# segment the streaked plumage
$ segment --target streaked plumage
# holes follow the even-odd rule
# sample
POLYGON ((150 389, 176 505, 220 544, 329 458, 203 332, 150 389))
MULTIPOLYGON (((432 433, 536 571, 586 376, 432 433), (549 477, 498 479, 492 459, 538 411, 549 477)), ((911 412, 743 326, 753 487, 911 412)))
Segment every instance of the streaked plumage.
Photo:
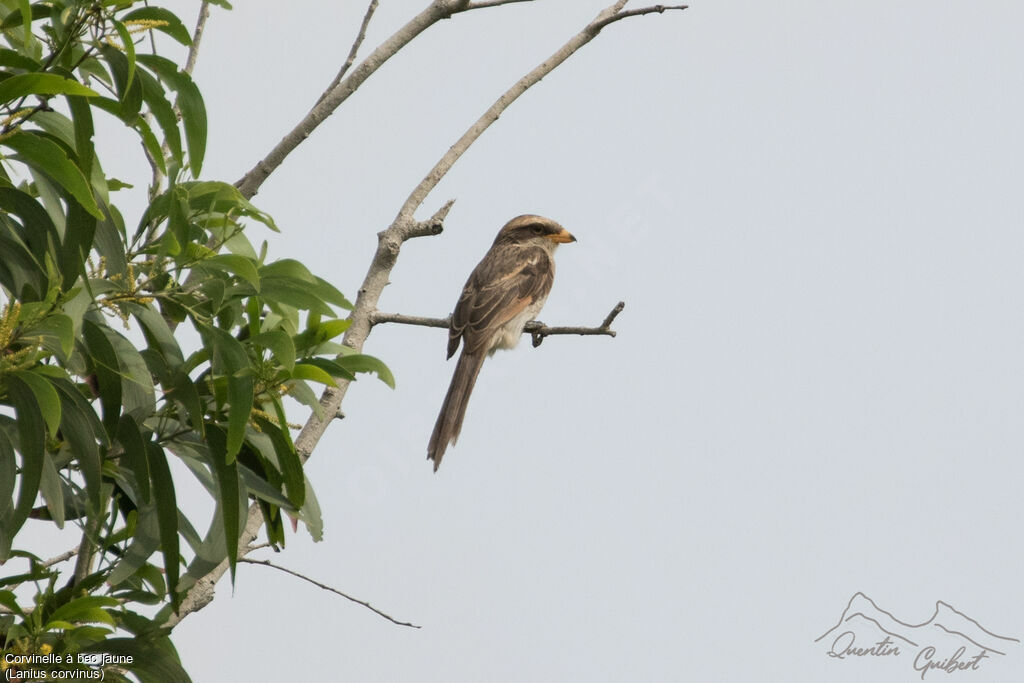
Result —
POLYGON ((433 460, 436 471, 449 444, 455 442, 460 432, 468 400, 485 357, 500 349, 512 349, 518 342, 525 324, 536 316, 543 306, 551 289, 555 271, 553 255, 558 244, 575 241, 574 237, 556 222, 537 215, 523 215, 512 219, 499 232, 491 248, 469 276, 457 303, 449 330, 448 359, 453 356, 461 343, 463 347, 428 446, 428 459, 433 460))

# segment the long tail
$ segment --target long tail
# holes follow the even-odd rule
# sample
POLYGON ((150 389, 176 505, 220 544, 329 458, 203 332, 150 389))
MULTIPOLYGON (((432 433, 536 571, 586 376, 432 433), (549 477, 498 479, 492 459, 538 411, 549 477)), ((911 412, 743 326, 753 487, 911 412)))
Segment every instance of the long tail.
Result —
POLYGON ((434 461, 434 472, 438 469, 448 445, 456 441, 460 432, 469 398, 485 357, 483 353, 470 354, 463 351, 459 358, 447 393, 439 413, 428 447, 428 459, 434 461))

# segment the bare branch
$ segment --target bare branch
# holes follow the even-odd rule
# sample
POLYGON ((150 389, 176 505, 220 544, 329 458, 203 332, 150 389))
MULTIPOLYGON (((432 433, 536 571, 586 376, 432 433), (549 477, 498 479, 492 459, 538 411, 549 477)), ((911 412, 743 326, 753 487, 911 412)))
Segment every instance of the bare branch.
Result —
POLYGON ((374 607, 368 602, 353 597, 341 591, 317 581, 304 575, 266 560, 259 560, 248 558, 239 558, 239 562, 262 565, 276 569, 303 580, 325 590, 332 592, 350 601, 360 605, 368 609, 391 622, 397 625, 418 629, 422 627, 411 623, 399 621, 382 611, 374 607))
POLYGON ((524 332, 530 333, 532 337, 532 344, 535 348, 540 346, 545 337, 556 335, 579 335, 583 336, 596 335, 616 336, 616 331, 609 329, 612 323, 626 305, 621 301, 616 304, 599 327, 588 327, 566 326, 549 327, 538 321, 533 321, 524 326, 524 332))
POLYGON ((80 548, 76 547, 61 554, 47 560, 39 565, 42 567, 48 567, 66 561, 75 556, 79 553, 80 548))
MULTIPOLYGON (((208 0, 204 0, 201 4, 195 29, 192 38, 192 42, 188 50, 184 72, 191 75, 197 62, 199 51, 207 20, 210 14, 210 5, 208 0)), ((160 169, 157 160, 153 159, 148 149, 143 144, 143 149, 149 161, 153 173, 151 183, 151 200, 160 192, 164 178, 164 173, 160 169)), ((170 153, 169 143, 165 140, 161 148, 162 159, 167 159, 170 153)), ((176 104, 173 109, 177 120, 181 120, 181 113, 176 104)), ((147 113, 146 117, 148 123, 152 124, 153 114, 147 113)), ((152 40, 152 31, 150 31, 152 40)))
POLYGON ((620 0, 601 12, 586 26, 553 54, 518 81, 495 101, 491 106, 451 147, 413 191, 398 212, 396 223, 408 222, 428 195, 451 169, 456 162, 480 136, 511 104, 530 88, 550 73, 579 49, 595 38, 605 24, 615 21, 626 0, 620 0))
MULTIPOLYGON (((565 335, 594 336, 599 335, 615 337, 617 333, 611 329, 611 325, 617 316, 624 308, 624 302, 619 302, 611 311, 600 325, 595 327, 573 326, 558 326, 550 327, 537 320, 528 322, 525 326, 523 332, 531 335, 534 348, 539 346, 546 336, 565 335)), ((370 316, 370 322, 371 326, 384 323, 393 323, 436 328, 449 328, 451 317, 436 318, 390 313, 375 311, 370 316)))
POLYGON ((206 22, 210 14, 210 4, 208 0, 204 0, 201 5, 196 25, 192 39, 192 43, 189 49, 186 62, 184 69, 184 73, 192 74, 197 60, 201 42, 204 32, 206 22))
POLYGON ((655 5, 653 6, 617 12, 617 13, 596 24, 593 28, 598 31, 610 24, 629 17, 638 16, 654 13, 662 13, 668 10, 684 10, 688 8, 688 5, 655 5))
POLYGON ((235 184, 244 196, 251 199, 258 191, 263 182, 281 165, 286 157, 300 144, 380 67, 425 30, 437 22, 467 9, 468 0, 434 0, 430 5, 399 29, 370 53, 351 73, 326 92, 300 122, 261 160, 235 184))
POLYGON ((534 0, 482 0, 478 2, 472 2, 465 8, 468 10, 480 9, 499 6, 516 3, 525 2, 531 2, 534 0))
POLYGON ((351 47, 347 58, 345 62, 334 79, 317 100, 317 104, 323 101, 336 86, 340 83, 342 79, 354 62, 358 52, 365 38, 368 26, 378 5, 378 0, 371 0, 371 1, 365 13, 360 27, 356 37, 351 47))

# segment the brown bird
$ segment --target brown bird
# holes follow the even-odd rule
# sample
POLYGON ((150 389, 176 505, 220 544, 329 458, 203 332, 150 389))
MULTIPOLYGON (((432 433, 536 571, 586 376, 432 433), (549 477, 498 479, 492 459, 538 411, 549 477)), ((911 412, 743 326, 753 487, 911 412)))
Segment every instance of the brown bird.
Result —
POLYGON ((485 358, 499 349, 511 349, 519 342, 525 324, 539 313, 551 289, 555 272, 553 254, 559 244, 576 241, 575 237, 553 220, 535 215, 521 215, 509 221, 499 232, 492 246, 471 274, 463 289, 451 319, 447 356, 451 358, 462 342, 463 347, 428 445, 428 459, 433 461, 436 472, 449 444, 456 442, 461 429, 469 397, 485 358))

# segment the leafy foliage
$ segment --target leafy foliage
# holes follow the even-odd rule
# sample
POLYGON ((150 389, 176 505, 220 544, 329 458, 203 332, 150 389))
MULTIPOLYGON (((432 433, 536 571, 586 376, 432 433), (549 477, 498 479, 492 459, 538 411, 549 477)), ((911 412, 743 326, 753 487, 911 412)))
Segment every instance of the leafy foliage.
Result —
MULTIPOLYGON (((259 501, 270 543, 285 544, 284 513, 304 522, 316 539, 320 533, 319 509, 285 419, 285 395, 320 410, 311 382, 328 385, 355 372, 374 372, 391 385, 389 370, 373 357, 346 354, 336 340, 348 326, 335 312, 352 307, 341 293, 295 260, 270 260, 248 240, 243 227, 254 222, 276 231, 275 223, 227 183, 200 179, 207 137, 206 111, 197 85, 174 61, 147 51, 149 31, 159 31, 186 47, 192 39, 180 20, 169 10, 128 1, 0 0, 0 563, 27 562, 27 571, 0 579, 0 634, 5 652, 107 655, 106 680, 186 680, 163 624, 195 580, 226 559, 234 572, 240 528, 249 500, 259 501), (127 184, 105 175, 96 144, 93 120, 112 116, 138 138, 153 170, 148 206, 131 228, 111 198, 127 184), (30 519, 82 528, 83 539, 72 576, 70 564, 45 562, 18 545, 30 519), (215 501, 215 512, 205 525, 195 524, 177 505, 175 472, 190 471, 215 501), (194 351, 182 348, 182 337, 202 340, 194 351), (33 587, 33 607, 25 607, 25 589, 33 587)), ((71 660, 46 667, 70 669, 89 665, 71 660)))

